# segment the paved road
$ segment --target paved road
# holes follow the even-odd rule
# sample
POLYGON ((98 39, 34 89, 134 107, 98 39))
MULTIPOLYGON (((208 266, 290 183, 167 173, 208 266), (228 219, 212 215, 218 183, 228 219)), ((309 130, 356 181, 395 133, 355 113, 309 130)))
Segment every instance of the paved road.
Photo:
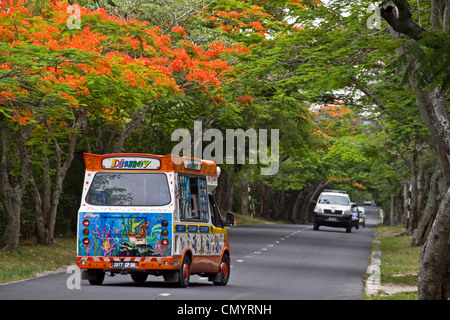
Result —
POLYGON ((86 300, 105 299, 109 300, 122 299, 173 300, 348 300, 361 300, 364 286, 363 279, 369 262, 371 243, 373 237, 377 208, 368 207, 366 228, 355 229, 349 234, 342 228, 321 227, 319 231, 313 231, 310 225, 259 225, 231 228, 229 230, 231 245, 231 279, 226 287, 218 287, 198 276, 191 277, 191 285, 184 289, 175 287, 163 282, 160 277, 151 277, 143 284, 134 283, 129 276, 106 277, 103 286, 92 286, 86 281, 82 281, 80 289, 68 289, 67 281, 71 274, 64 272, 34 279, 0 286, 0 300, 11 299, 51 299, 86 300))

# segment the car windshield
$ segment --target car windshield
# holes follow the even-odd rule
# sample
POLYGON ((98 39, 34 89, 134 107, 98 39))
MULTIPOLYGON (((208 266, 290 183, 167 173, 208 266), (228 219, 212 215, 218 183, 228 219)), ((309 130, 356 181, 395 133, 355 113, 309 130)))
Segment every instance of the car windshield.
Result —
POLYGON ((94 205, 125 206, 158 206, 170 204, 170 197, 169 188, 166 175, 163 173, 123 173, 99 172, 94 177, 86 198, 86 203, 94 205))
POLYGON ((319 200, 319 203, 322 204, 326 204, 345 205, 349 205, 350 203, 348 198, 343 196, 333 195, 322 195, 319 200))

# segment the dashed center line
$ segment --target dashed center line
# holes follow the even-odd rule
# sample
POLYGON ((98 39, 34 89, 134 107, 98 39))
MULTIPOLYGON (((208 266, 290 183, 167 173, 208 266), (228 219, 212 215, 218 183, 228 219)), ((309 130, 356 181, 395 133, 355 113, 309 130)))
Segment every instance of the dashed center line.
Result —
POLYGON ((161 296, 165 296, 166 297, 171 295, 171 293, 161 293, 157 295, 161 296))
MULTIPOLYGON (((283 241, 297 234, 298 233, 300 233, 305 230, 309 229, 310 228, 305 228, 307 229, 298 230, 288 235, 281 238, 279 239, 283 241)), ((262 251, 268 251, 268 247, 274 247, 274 244, 269 244, 268 243, 267 247, 262 247, 260 251, 255 251, 254 254, 261 254, 262 251)), ((244 259, 239 259, 235 261, 239 263, 243 263, 244 261, 244 259)), ((273 242, 276 244, 279 244, 280 242, 281 241, 277 240, 273 242)), ((252 258, 252 256, 250 255, 248 255, 243 258, 252 258)))

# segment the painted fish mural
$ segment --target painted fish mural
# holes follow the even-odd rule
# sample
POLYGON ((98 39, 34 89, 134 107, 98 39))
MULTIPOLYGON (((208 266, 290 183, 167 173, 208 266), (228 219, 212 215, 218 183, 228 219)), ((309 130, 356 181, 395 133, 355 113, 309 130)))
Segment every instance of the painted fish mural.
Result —
POLYGON ((97 256, 120 257, 127 256, 142 257, 154 256, 156 257, 171 256, 171 237, 172 231, 168 226, 172 225, 172 213, 151 213, 131 215, 126 213, 109 213, 95 214, 87 212, 88 213, 80 213, 80 221, 82 226, 79 231, 78 255, 85 256, 97 256))

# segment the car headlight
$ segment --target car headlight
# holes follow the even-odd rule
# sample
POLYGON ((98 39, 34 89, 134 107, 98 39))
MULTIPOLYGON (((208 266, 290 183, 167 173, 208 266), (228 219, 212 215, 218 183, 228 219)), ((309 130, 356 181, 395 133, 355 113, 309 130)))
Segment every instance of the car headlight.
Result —
POLYGON ((315 213, 320 213, 320 214, 324 213, 323 208, 319 207, 316 207, 315 209, 315 213))
POLYGON ((343 211, 343 215, 347 215, 351 214, 351 211, 348 209, 343 211))

